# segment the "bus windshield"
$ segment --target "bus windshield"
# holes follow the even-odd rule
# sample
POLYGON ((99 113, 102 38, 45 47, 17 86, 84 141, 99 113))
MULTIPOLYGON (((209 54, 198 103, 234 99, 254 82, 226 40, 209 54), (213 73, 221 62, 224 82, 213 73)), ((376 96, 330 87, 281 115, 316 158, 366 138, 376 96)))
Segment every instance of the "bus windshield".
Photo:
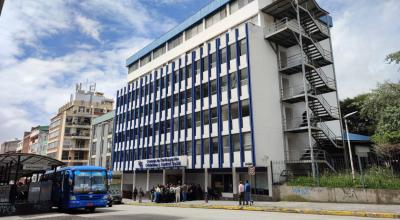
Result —
POLYGON ((92 192, 95 193, 106 192, 106 171, 75 171, 75 176, 74 187, 73 189, 74 193, 88 193, 92 192))

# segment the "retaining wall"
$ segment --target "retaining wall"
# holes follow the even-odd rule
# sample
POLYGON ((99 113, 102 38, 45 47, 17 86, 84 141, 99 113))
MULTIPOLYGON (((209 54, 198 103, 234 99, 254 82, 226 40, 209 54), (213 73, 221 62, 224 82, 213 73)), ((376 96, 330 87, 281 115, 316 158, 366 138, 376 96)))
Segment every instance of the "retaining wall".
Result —
POLYGON ((275 200, 298 201, 328 202, 351 203, 362 203, 385 204, 400 204, 400 190, 374 189, 343 188, 310 187, 280 185, 282 186, 275 186, 273 194, 275 200))

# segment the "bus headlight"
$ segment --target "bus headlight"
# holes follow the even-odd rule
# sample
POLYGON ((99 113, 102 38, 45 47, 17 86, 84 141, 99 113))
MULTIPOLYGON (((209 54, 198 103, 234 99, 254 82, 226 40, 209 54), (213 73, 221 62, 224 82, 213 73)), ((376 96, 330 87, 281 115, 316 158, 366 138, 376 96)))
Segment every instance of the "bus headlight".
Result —
POLYGON ((70 200, 73 201, 77 200, 76 199, 76 197, 74 196, 70 196, 70 200))
POLYGON ((110 197, 108 195, 104 195, 103 198, 105 200, 106 200, 110 197))

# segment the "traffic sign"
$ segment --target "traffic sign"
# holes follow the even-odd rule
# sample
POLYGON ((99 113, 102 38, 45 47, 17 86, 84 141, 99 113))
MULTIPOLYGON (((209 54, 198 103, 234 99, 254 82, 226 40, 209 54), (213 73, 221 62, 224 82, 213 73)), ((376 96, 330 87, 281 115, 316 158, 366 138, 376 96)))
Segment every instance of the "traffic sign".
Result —
POLYGON ((254 166, 250 166, 249 165, 248 170, 249 175, 254 176, 255 174, 255 167, 254 166))

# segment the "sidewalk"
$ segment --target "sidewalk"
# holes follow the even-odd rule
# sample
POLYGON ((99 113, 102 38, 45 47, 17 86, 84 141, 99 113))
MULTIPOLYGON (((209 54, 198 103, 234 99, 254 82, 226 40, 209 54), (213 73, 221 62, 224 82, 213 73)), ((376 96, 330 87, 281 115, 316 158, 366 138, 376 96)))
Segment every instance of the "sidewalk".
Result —
POLYGON ((128 199, 124 199, 124 203, 132 205, 153 206, 173 207, 192 208, 220 209, 235 210, 260 211, 294 213, 327 215, 348 216, 366 217, 389 218, 400 218, 400 205, 389 205, 367 204, 334 203, 324 203, 302 202, 255 202, 253 206, 238 206, 238 201, 210 201, 206 203, 203 201, 191 201, 179 203, 152 203, 148 200, 144 200, 143 203, 134 202, 128 199))

